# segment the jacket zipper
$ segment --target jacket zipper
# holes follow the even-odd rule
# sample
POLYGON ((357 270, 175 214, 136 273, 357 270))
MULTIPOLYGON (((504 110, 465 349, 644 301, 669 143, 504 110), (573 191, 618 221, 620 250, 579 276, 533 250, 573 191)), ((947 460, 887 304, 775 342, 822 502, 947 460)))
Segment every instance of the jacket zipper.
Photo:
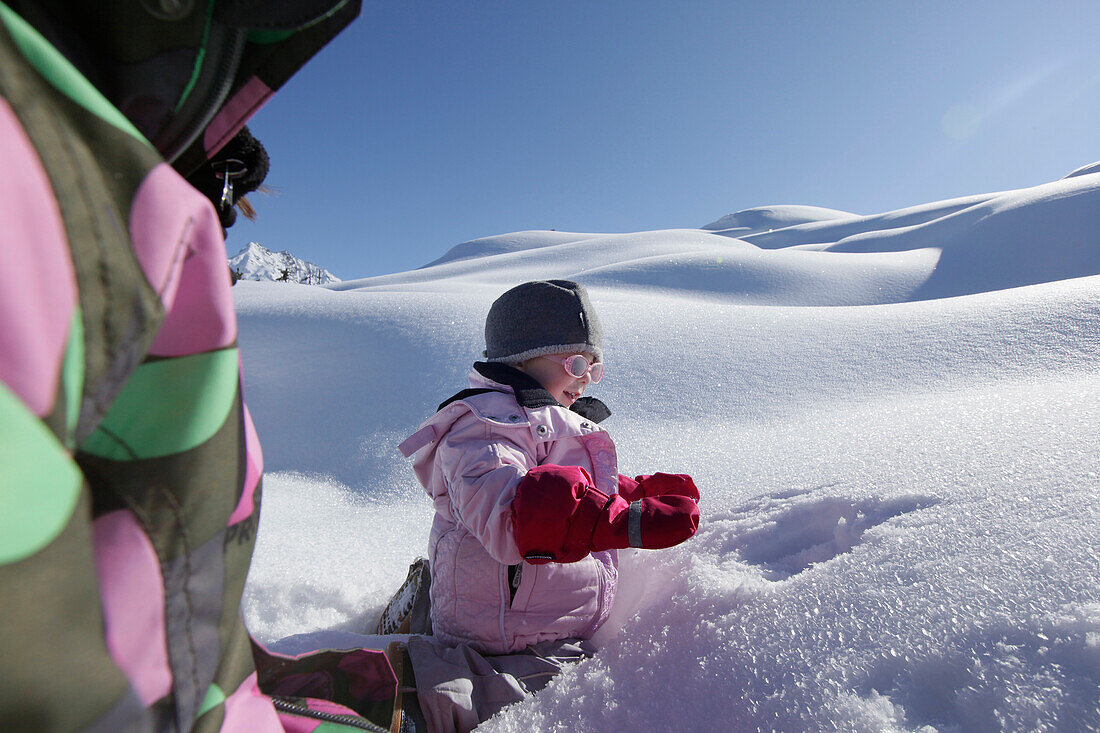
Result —
POLYGON ((604 612, 604 607, 606 580, 606 569, 603 562, 590 556, 596 567, 598 586, 597 605, 595 617, 587 631, 589 637, 601 626, 601 618, 604 612))
POLYGON ((389 733, 386 729, 380 727, 363 718, 357 716, 343 715, 314 710, 285 698, 271 696, 271 700, 275 708, 283 712, 349 726, 378 733, 389 733))
POLYGON ((507 614, 511 609, 511 600, 509 572, 509 565, 499 564, 500 572, 498 586, 500 593, 500 607, 498 619, 501 642, 507 647, 508 645, 508 636, 506 632, 505 619, 507 614))
POLYGON ((523 562, 508 567, 508 572, 511 579, 510 586, 510 591, 509 608, 513 605, 520 586, 522 581, 523 567, 523 562))

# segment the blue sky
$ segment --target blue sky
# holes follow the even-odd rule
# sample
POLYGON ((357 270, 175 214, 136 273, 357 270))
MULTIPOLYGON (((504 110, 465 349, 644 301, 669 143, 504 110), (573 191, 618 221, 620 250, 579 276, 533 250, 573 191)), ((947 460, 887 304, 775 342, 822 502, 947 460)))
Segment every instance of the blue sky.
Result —
POLYGON ((267 182, 277 195, 251 197, 260 219, 240 222, 228 232, 230 255, 252 240, 316 262, 346 280, 419 267, 468 239, 526 229, 616 232, 700 226, 740 209, 773 204, 804 204, 871 214, 957 196, 1040 184, 1100 158, 1100 45, 1095 42, 1100 6, 1095 0, 928 2, 840 0, 745 2, 738 0, 481 0, 475 1, 365 0, 362 16, 286 85, 249 125, 273 158, 267 182))

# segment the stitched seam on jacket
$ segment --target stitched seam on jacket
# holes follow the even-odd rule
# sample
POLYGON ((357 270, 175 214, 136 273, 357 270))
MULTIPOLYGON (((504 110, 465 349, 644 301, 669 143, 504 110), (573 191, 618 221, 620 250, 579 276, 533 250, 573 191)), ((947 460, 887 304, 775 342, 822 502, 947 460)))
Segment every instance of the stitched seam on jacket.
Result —
POLYGON ((185 626, 188 652, 190 656, 189 670, 192 681, 192 687, 194 692, 193 709, 197 711, 201 704, 197 668, 198 664, 193 632, 194 607, 188 587, 192 572, 190 542, 181 507, 173 494, 167 488, 162 490, 167 499, 166 503, 172 511, 183 547, 184 577, 181 589, 186 610, 186 617, 185 626))
POLYGON ((174 275, 178 278, 182 278, 182 262, 188 258, 183 255, 184 251, 190 252, 191 233, 194 226, 195 220, 193 216, 189 216, 177 240, 173 253, 171 263, 165 273, 163 281, 156 288, 157 296, 163 300, 163 296, 174 275))
POLYGON ((508 605, 505 600, 508 596, 507 566, 498 563, 498 586, 500 593, 500 601, 499 622, 501 637, 501 643, 508 648, 509 645, 506 632, 505 619, 506 613, 508 609, 508 605))

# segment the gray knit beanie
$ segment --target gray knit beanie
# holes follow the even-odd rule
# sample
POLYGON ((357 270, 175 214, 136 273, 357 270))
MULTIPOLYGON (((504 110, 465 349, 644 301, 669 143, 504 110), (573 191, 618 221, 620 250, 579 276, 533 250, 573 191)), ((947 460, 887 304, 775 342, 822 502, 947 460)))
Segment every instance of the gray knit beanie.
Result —
POLYGON ((489 362, 517 363, 534 357, 563 352, 581 352, 593 354, 597 361, 602 361, 602 328, 584 287, 578 283, 566 280, 550 280, 523 283, 507 291, 492 304, 485 325, 486 350, 485 355, 489 362))

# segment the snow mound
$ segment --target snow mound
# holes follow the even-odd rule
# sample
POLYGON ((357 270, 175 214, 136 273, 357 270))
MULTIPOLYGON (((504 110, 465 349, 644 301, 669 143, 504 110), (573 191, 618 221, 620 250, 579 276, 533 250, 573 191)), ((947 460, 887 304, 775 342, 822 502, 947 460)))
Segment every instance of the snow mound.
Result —
POLYGON ((848 219, 800 224, 777 230, 747 235, 742 238, 764 248, 771 249, 811 244, 833 243, 851 235, 879 231, 883 231, 926 223, 952 214, 993 198, 999 194, 987 194, 951 199, 902 209, 877 215, 857 216, 848 219))
POLYGON ((844 257, 808 252, 767 252, 751 246, 735 247, 727 244, 672 256, 665 254, 634 259, 581 271, 574 276, 590 286, 627 287, 680 292, 691 296, 734 301, 747 305, 827 306, 884 304, 910 300, 935 269, 940 255, 937 249, 925 249, 893 253, 854 254, 844 257))
POLYGON ((740 236, 807 223, 851 218, 857 215, 842 211, 819 207, 791 205, 781 205, 746 209, 723 217, 700 228, 709 231, 720 231, 728 236, 740 236))
POLYGON ((1063 178, 1070 178, 1100 172, 1100 161, 1080 167, 1067 175, 1063 178))
POLYGON ((1100 249, 1096 233, 1100 230, 1100 180, 1077 178, 999 196, 924 224, 896 228, 883 232, 867 232, 847 237, 823 249, 833 252, 869 252, 906 251, 934 243, 943 251, 936 269, 914 297, 922 299, 946 297, 1018 287, 1100 273, 1100 249))
POLYGON ((493 236, 468 241, 455 246, 441 257, 424 266, 425 268, 457 261, 540 248, 584 239, 588 235, 542 230, 534 230, 493 236))

